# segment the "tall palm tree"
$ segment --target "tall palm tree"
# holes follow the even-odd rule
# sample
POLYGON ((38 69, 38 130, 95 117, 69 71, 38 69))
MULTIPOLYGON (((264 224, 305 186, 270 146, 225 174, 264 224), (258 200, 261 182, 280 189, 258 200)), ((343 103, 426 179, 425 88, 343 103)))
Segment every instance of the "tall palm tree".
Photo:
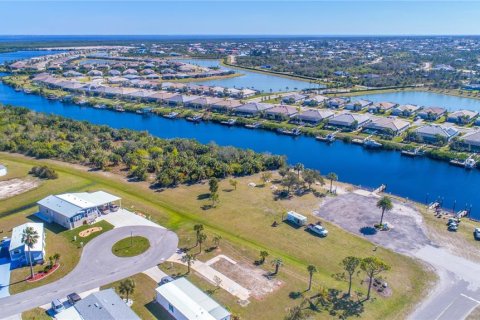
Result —
POLYGON ((204 233, 200 233, 198 237, 199 249, 199 253, 203 252, 202 251, 202 244, 206 241, 207 237, 208 236, 204 233))
POLYGON ((181 261, 187 264, 187 274, 189 274, 190 273, 191 265, 195 260, 195 256, 192 254, 191 254, 188 253, 183 256, 182 255, 181 261))
POLYGON ((307 268, 307 270, 309 274, 309 283, 307 291, 309 291, 311 290, 313 274, 317 272, 318 271, 316 267, 313 265, 309 265, 307 268))
POLYGON ((382 226, 383 222, 384 213, 387 211, 388 211, 392 210, 393 206, 391 199, 387 196, 383 196, 377 203, 376 206, 381 209, 382 209, 381 219, 380 222, 380 226, 382 226))
POLYGON ((199 236, 201 232, 202 232, 204 228, 202 224, 195 224, 193 228, 196 233, 196 247, 199 243, 199 236))
POLYGON ((269 253, 268 252, 263 250, 264 251, 260 251, 260 262, 262 265, 265 261, 266 257, 268 257, 269 253))
POLYGON ((31 250, 36 243, 38 242, 39 236, 37 231, 32 227, 27 227, 23 230, 21 242, 25 245, 27 246, 28 250, 29 261, 31 276, 32 279, 34 275, 33 270, 33 266, 31 256, 31 250))
POLYGON ((279 267, 283 265, 283 261, 279 258, 277 258, 273 260, 272 263, 275 267, 275 273, 274 271, 275 276, 277 273, 278 275, 279 267))
POLYGON ((333 181, 337 181, 338 179, 338 175, 333 172, 331 172, 327 174, 327 179, 330 180, 330 193, 332 193, 333 181))
POLYGON ((135 282, 133 279, 129 278, 120 282, 119 286, 118 290, 119 289, 120 294, 125 295, 126 295, 126 301, 128 302, 129 295, 134 293, 135 287, 135 282))

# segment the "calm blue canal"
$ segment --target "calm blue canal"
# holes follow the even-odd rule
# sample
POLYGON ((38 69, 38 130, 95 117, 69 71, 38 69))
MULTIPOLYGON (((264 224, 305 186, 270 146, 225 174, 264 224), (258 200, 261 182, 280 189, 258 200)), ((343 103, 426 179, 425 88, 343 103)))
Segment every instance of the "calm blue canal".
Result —
POLYGON ((480 170, 469 171, 443 163, 423 158, 414 159, 402 157, 399 152, 379 151, 367 151, 359 146, 338 142, 328 145, 307 137, 292 138, 266 131, 224 126, 211 123, 193 124, 183 120, 171 120, 155 116, 144 116, 132 113, 119 113, 103 109, 97 109, 49 100, 39 96, 17 92, 0 82, 0 103, 18 106, 24 106, 35 111, 55 114, 78 120, 84 120, 97 124, 108 125, 115 128, 127 128, 135 130, 146 130, 156 136, 164 138, 192 138, 204 143, 214 142, 223 146, 229 145, 242 148, 249 148, 255 151, 286 155, 290 164, 301 162, 307 167, 318 169, 323 173, 336 172, 341 180, 358 185, 374 188, 382 184, 387 184, 389 192, 421 202, 442 198, 446 207, 452 207, 455 200, 457 209, 472 206, 472 214, 480 219, 480 199, 477 188, 480 183, 480 170))
POLYGON ((37 50, 33 50, 31 51, 20 51, 10 52, 0 53, 0 65, 1 65, 6 62, 9 62, 18 60, 27 59, 39 56, 58 53, 62 51, 37 50))

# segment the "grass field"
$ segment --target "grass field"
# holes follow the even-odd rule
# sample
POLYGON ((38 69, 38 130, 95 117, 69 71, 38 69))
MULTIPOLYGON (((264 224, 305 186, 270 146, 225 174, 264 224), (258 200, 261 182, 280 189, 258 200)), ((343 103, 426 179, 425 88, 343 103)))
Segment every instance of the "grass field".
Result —
POLYGON ((140 236, 135 236, 133 237, 126 238, 117 242, 113 245, 112 250, 113 254, 120 257, 132 257, 141 254, 147 250, 150 246, 148 239, 140 236))
MULTIPOLYGON (((415 302, 421 298, 431 277, 416 261, 381 248, 374 252, 372 243, 344 231, 331 224, 325 223, 330 232, 328 237, 323 239, 317 238, 304 231, 283 223, 276 228, 271 227, 273 221, 280 222, 283 213, 289 210, 295 210, 307 216, 313 222, 312 212, 321 200, 310 194, 286 200, 276 200, 269 185, 261 186, 259 176, 239 178, 237 190, 233 190, 227 181, 221 181, 219 187, 220 203, 214 208, 208 209, 208 184, 203 185, 183 186, 157 193, 143 183, 127 183, 124 177, 102 172, 91 172, 74 166, 51 161, 39 161, 21 156, 0 153, 0 162, 12 161, 27 168, 38 163, 47 163, 59 173, 60 177, 56 185, 61 185, 62 177, 68 177, 69 181, 76 182, 75 187, 71 182, 55 189, 51 194, 77 190, 104 190, 122 197, 123 207, 152 216, 153 220, 175 231, 180 237, 180 246, 192 247, 195 242, 193 225, 199 223, 204 224, 208 239, 204 248, 208 248, 214 235, 221 235, 220 250, 202 254, 197 258, 205 260, 220 252, 242 262, 251 264, 258 259, 259 250, 266 250, 271 254, 263 268, 272 272, 271 259, 278 257, 285 263, 277 277, 284 283, 279 289, 259 300, 253 299, 247 307, 241 307, 225 291, 218 295, 220 301, 245 319, 274 319, 285 314, 287 309, 300 303, 300 299, 291 299, 288 294, 305 290, 308 282, 307 265, 315 264, 319 271, 314 278, 312 294, 323 288, 333 288, 343 291, 347 289, 347 283, 335 280, 331 275, 342 271, 338 264, 347 254, 362 257, 376 255, 392 266, 392 270, 385 275, 393 290, 393 296, 389 298, 376 297, 367 303, 361 317, 367 319, 387 318, 392 319, 402 319, 415 302), (252 188, 248 186, 249 181, 257 183, 258 187, 252 188)), ((78 259, 79 250, 62 236, 58 242, 64 249, 61 262, 69 258, 74 264, 78 259)), ((28 214, 10 204, 11 213, 0 220, 2 224, 8 220, 13 227, 17 221, 26 221, 28 214)), ((22 207, 45 192, 43 185, 33 195, 15 203, 22 207)), ((355 278, 354 290, 365 292, 365 288, 360 283, 363 278, 355 278)), ((319 312, 314 317, 319 319, 330 318, 327 312, 319 312)))

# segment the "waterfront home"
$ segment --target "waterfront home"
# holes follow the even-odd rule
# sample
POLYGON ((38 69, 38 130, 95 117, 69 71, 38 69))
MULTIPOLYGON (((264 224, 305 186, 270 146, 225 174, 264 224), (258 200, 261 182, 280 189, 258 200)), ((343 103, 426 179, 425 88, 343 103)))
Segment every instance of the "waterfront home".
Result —
POLYGON ((331 126, 346 129, 354 130, 362 127, 371 121, 369 115, 359 114, 344 113, 333 117, 328 120, 328 125, 331 126))
POLYGON ((333 117, 335 115, 333 111, 323 109, 317 110, 319 109, 310 109, 298 114, 293 117, 293 120, 299 123, 307 123, 311 125, 316 125, 325 120, 325 119, 329 119, 333 117))
POLYGON ((37 216, 48 223, 56 223, 68 229, 72 229, 87 223, 93 222, 103 213, 117 210, 120 204, 121 198, 102 191, 99 191, 90 193, 86 192, 76 193, 69 193, 57 195, 51 195, 37 202, 39 209, 37 216), (116 204, 118 201, 119 205, 116 204))
POLYGON ((355 100, 350 102, 345 105, 345 109, 353 111, 360 111, 364 109, 373 104, 373 102, 368 100, 362 99, 358 100, 355 100))
POLYGON ((211 105, 210 109, 215 112, 224 113, 229 113, 233 111, 242 105, 239 100, 231 99, 220 99, 222 100, 216 102, 211 105))
POLYGON ((448 122, 452 122, 461 125, 467 124, 473 120, 474 118, 478 116, 478 112, 469 110, 459 110, 448 114, 447 119, 448 122))
POLYGON ((409 104, 404 104, 406 105, 402 105, 395 107, 392 111, 392 115, 405 117, 409 117, 413 115, 422 108, 418 107, 420 106, 409 104))
POLYGON ((165 82, 161 84, 161 88, 164 90, 171 91, 187 91, 187 85, 183 83, 175 83, 169 82, 165 82))
POLYGON ((63 90, 73 92, 79 92, 84 90, 81 90, 85 87, 85 83, 83 83, 75 81, 62 81, 57 83, 58 87, 59 87, 63 90))
POLYGON ((343 98, 337 97, 335 98, 330 99, 326 102, 326 106, 329 108, 339 109, 341 108, 351 100, 348 98, 343 98))
POLYGON ((377 102, 368 107, 368 111, 372 113, 384 113, 391 110, 399 105, 397 103, 387 102, 377 102))
POLYGON ((13 228, 11 237, 9 241, 9 245, 8 249, 9 251, 10 259, 14 264, 19 266, 26 265, 30 264, 30 258, 32 263, 32 264, 43 263, 45 254, 45 236, 44 227, 43 223, 37 223, 29 222, 13 228), (37 241, 30 250, 30 255, 28 247, 22 242, 23 233, 26 228, 32 228, 38 235, 38 239, 37 241))
POLYGON ((134 69, 128 68, 130 69, 126 69, 125 72, 124 70, 122 74, 125 75, 136 75, 139 73, 134 69))
POLYGON ((282 100, 283 103, 292 104, 297 103, 303 101, 307 97, 306 95, 298 94, 291 94, 283 97, 282 100))
POLYGON ((274 107, 274 105, 266 103, 252 102, 250 102, 240 106, 234 110, 235 114, 239 116, 249 117, 253 117, 261 115, 265 110, 269 109, 274 107))
POLYGON ((69 77, 79 77, 83 76, 83 74, 79 72, 72 70, 68 71, 67 71, 63 73, 63 76, 68 78, 69 77))
POLYGON ((388 135, 395 136, 403 132, 410 126, 410 122, 401 119, 388 117, 379 117, 374 119, 369 123, 364 126, 364 131, 369 132, 380 134, 384 134, 388 135))
POLYGON ((167 104, 170 106, 176 107, 177 106, 182 106, 186 104, 184 103, 188 103, 188 102, 199 98, 199 96, 193 95, 189 95, 177 94, 165 99, 166 104, 167 104))
POLYGON ((426 120, 431 121, 435 121, 439 119, 444 115, 447 113, 446 109, 439 107, 427 107, 418 112, 418 116, 423 119, 426 120))
POLYGON ((156 91, 148 90, 141 90, 143 89, 136 91, 125 95, 126 98, 131 100, 145 102, 152 102, 156 101, 156 99, 152 97, 155 92, 156 91))
POLYGON ((295 107, 286 105, 277 105, 273 107, 264 111, 264 117, 270 119, 280 121, 288 120, 289 119, 298 113, 299 110, 295 107))
POLYGON ((240 92, 240 96, 241 98, 245 98, 253 96, 258 93, 257 92, 257 91, 252 89, 244 88, 246 89, 241 89, 240 92))
POLYGON ((117 76, 112 77, 106 78, 107 82, 111 84, 119 84, 124 85, 130 82, 130 80, 126 78, 117 76))
POLYGON ((420 127, 414 130, 415 136, 416 134, 416 139, 420 142, 430 143, 434 144, 440 142, 449 142, 451 139, 459 134, 459 131, 453 127, 449 127, 438 125, 433 125, 429 124, 420 127))
POLYGON ((165 104, 168 99, 176 95, 175 93, 159 91, 156 92, 150 96, 151 97, 149 98, 158 103, 165 104))
POLYGON ((454 148, 461 151, 476 152, 480 152, 480 130, 477 130, 466 134, 458 139, 459 140, 454 143, 454 148))
POLYGON ((314 96, 304 100, 303 104, 309 106, 320 106, 324 105, 326 101, 328 101, 329 98, 325 96, 321 95, 316 95, 314 96))
POLYGON ((201 96, 196 99, 186 102, 184 106, 188 108, 199 109, 208 109, 214 104, 223 101, 223 99, 222 98, 212 97, 207 97, 201 96))
POLYGON ((210 297, 186 279, 186 278, 182 277, 161 285, 156 290, 156 302, 174 319, 180 320, 193 319, 216 320, 230 320, 231 316, 230 312, 229 312, 210 297))
POLYGON ((110 288, 110 289, 101 290, 97 292, 92 293, 86 297, 76 302, 73 307, 76 314, 71 318, 86 320, 100 320, 98 319, 107 320, 121 319, 136 320, 141 320, 141 318, 134 312, 128 306, 116 293, 114 289, 110 288))

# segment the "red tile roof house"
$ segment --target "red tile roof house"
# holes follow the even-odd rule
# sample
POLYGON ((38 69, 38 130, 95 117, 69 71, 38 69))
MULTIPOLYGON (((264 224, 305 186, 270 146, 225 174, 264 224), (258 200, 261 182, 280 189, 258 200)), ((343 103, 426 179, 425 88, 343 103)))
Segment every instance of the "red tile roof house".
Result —
POLYGON ((199 97, 199 98, 189 101, 185 103, 184 107, 188 108, 197 109, 208 109, 213 105, 222 101, 223 101, 223 99, 214 97, 199 97))
POLYGON ((274 120, 281 121, 287 120, 296 115, 298 112, 297 108, 292 106, 282 105, 278 105, 265 111, 264 116, 266 118, 274 120))
POLYGON ((389 102, 377 102, 370 106, 369 105, 368 111, 372 113, 384 113, 398 106, 398 104, 397 103, 389 102))
POLYGON ((211 105, 210 109, 215 112, 224 113, 229 113, 234 111, 234 110, 242 105, 239 100, 231 99, 223 99, 211 105))

